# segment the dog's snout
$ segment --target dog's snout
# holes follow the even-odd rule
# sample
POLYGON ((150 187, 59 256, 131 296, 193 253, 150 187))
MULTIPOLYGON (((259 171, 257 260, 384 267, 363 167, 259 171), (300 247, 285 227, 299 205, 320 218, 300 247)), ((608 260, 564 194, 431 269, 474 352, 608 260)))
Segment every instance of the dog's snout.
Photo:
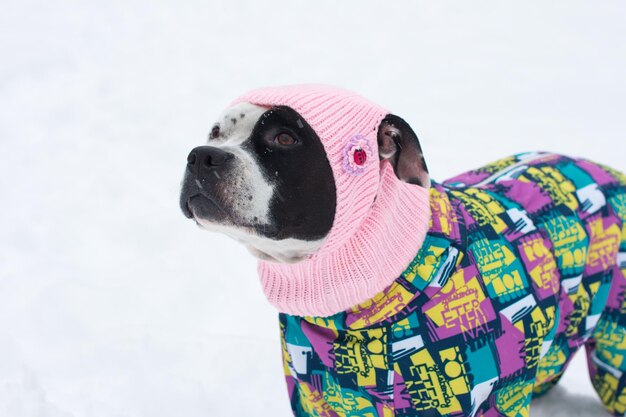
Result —
POLYGON ((187 162, 189 167, 205 168, 218 167, 222 165, 227 161, 233 158, 233 154, 212 146, 200 146, 193 149, 187 157, 187 162))

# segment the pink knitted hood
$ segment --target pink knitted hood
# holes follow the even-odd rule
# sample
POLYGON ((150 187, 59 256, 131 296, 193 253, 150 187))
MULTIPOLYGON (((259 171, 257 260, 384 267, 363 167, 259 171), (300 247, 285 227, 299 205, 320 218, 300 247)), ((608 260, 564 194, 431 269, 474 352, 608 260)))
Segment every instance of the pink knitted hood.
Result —
POLYGON ((377 132, 382 119, 390 112, 354 93, 334 87, 315 85, 300 85, 253 90, 231 103, 246 102, 263 106, 285 105, 294 109, 304 118, 320 137, 332 169, 337 193, 337 205, 333 225, 322 247, 302 262, 289 265, 259 260, 258 269, 264 291, 269 301, 283 313, 305 316, 327 316, 343 311, 372 297, 389 285, 403 272, 418 251, 428 228, 429 218, 428 190, 419 186, 405 183, 397 179, 390 164, 385 161, 379 162, 377 143, 377 132))

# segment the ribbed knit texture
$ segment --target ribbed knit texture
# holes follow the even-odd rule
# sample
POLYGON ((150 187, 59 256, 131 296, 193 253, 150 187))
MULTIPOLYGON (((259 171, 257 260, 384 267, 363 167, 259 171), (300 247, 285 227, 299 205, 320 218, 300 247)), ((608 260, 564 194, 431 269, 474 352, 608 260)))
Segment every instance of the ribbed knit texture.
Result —
POLYGON ((354 93, 339 88, 317 85, 301 85, 254 90, 240 97, 232 103, 247 102, 263 106, 285 105, 294 109, 304 118, 320 137, 332 169, 337 191, 337 205, 333 225, 322 247, 304 261, 294 264, 283 264, 259 260, 258 269, 265 294, 270 302, 282 312, 303 316, 329 316, 369 299, 389 285, 403 272, 418 251, 428 228, 430 212, 427 189, 399 181, 389 163, 378 161, 377 142, 378 125, 389 112, 354 93), (357 174, 346 172, 343 167, 344 149, 351 138, 359 133, 369 139, 373 154, 368 155, 364 172, 357 174))

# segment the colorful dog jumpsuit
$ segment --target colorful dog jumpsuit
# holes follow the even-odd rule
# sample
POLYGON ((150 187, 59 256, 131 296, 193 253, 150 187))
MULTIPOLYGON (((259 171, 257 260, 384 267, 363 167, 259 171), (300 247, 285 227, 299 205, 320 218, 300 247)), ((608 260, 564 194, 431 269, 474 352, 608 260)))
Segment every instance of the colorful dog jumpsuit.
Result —
POLYGON ((623 415, 626 411, 626 176, 615 171, 584 160, 543 153, 529 153, 504 159, 439 184, 433 182, 430 194, 432 217, 425 241, 409 267, 389 287, 370 300, 341 313, 326 318, 280 315, 284 366, 293 411, 296 416, 344 417, 441 416, 528 416, 531 396, 542 394, 558 381, 578 347, 585 345, 592 384, 612 414, 623 415))

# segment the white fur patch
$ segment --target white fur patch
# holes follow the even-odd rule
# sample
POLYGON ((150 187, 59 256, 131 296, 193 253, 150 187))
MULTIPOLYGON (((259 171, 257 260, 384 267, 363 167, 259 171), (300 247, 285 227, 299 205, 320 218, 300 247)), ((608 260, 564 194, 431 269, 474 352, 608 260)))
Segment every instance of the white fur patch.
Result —
POLYGON ((209 140, 209 145, 217 147, 228 146, 239 146, 250 137, 252 131, 260 117, 268 110, 268 108, 244 102, 235 105, 225 110, 219 118, 217 124, 220 128, 220 135, 218 138, 209 140))
POLYGON ((302 260, 307 256, 317 251, 322 245, 325 239, 310 241, 288 238, 290 239, 275 240, 262 236, 258 235, 253 229, 249 228, 218 224, 207 220, 195 218, 199 225, 208 230, 222 233, 242 243, 249 249, 252 254, 261 259, 284 263, 293 263, 302 260))
POLYGON ((267 108, 247 103, 239 103, 226 110, 220 117, 217 124, 220 128, 220 137, 208 140, 208 145, 219 148, 233 154, 238 161, 239 173, 232 178, 223 179, 228 182, 228 189, 233 190, 232 208, 246 223, 268 224, 272 221, 269 211, 270 202, 274 194, 275 186, 265 179, 258 164, 250 152, 240 146, 249 139, 253 129, 261 115, 266 112, 267 108))

